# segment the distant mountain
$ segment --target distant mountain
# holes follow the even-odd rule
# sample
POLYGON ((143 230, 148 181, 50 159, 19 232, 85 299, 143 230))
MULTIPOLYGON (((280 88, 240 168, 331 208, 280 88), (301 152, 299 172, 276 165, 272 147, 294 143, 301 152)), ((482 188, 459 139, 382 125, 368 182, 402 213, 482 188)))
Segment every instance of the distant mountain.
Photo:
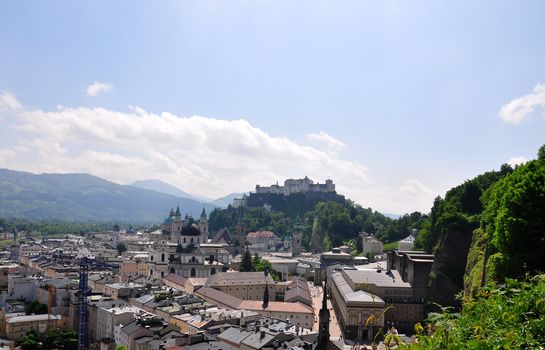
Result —
POLYGON ((242 198, 243 195, 247 195, 250 193, 248 192, 244 193, 232 193, 220 198, 216 199, 212 201, 212 204, 223 208, 227 208, 228 206, 229 205, 233 203, 233 199, 236 198, 242 198))
POLYGON ((181 212, 195 216, 199 215, 203 207, 209 212, 215 207, 211 204, 198 202, 192 199, 174 196, 132 186, 120 185, 89 174, 35 174, 4 169, 0 169, 0 217, 17 217, 31 219, 57 219, 71 221, 96 221, 150 223, 161 223, 172 208, 179 204, 181 212))
POLYGON ((383 213, 383 215, 392 219, 398 219, 403 215, 397 214, 387 213, 383 213))
POLYGON ((177 197, 193 199, 193 200, 207 203, 212 202, 212 199, 188 193, 184 191, 177 187, 171 185, 160 180, 154 179, 135 181, 132 185, 133 186, 140 188, 154 191, 171 195, 177 197))

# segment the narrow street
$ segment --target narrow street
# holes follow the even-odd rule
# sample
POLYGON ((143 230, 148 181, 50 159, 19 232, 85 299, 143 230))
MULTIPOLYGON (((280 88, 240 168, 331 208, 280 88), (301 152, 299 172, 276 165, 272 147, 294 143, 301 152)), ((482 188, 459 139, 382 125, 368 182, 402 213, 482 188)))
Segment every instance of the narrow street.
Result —
MULTIPOLYGON (((318 331, 319 329, 319 311, 322 305, 323 292, 323 288, 320 286, 315 286, 309 282, 309 289, 312 295, 314 312, 314 317, 313 330, 318 331)), ((328 298, 327 303, 330 313, 330 326, 329 328, 331 338, 340 338, 342 334, 334 311, 331 304, 331 302, 328 298)))

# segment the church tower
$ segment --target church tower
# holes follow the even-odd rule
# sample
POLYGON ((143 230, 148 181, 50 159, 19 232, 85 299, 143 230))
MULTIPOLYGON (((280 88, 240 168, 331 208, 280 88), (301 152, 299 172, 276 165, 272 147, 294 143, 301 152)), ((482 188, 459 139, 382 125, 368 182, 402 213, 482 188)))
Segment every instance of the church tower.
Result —
POLYGON ((236 227, 236 234, 234 240, 233 239, 234 243, 233 255, 237 256, 235 255, 243 254, 245 250, 246 236, 244 223, 241 221, 239 221, 236 227))
POLYGON ((205 211, 205 208, 203 207, 198 224, 199 229, 201 233, 202 241, 204 243, 206 243, 208 239, 209 235, 208 228, 209 225, 207 219, 207 215, 205 211))
POLYGON ((318 344, 324 344, 328 342, 330 337, 329 328, 330 319, 330 315, 329 310, 327 306, 327 279, 324 285, 323 290, 323 294, 322 307, 319 312, 319 337, 318 344))
POLYGON ((298 216, 294 225, 294 232, 292 235, 292 255, 293 257, 302 255, 301 254, 302 236, 301 228, 302 230, 302 222, 301 220, 298 216))

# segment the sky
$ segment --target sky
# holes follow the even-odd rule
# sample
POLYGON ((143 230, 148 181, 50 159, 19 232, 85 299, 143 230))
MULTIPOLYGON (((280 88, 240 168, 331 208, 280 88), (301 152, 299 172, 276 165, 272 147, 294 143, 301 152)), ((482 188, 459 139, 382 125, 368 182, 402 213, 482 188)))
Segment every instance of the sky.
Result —
POLYGON ((306 176, 319 183, 332 178, 339 192, 363 206, 388 213, 428 212, 435 197, 483 172, 499 168, 502 163, 519 164, 533 158, 545 140, 545 1, 278 1, 190 1, 17 1, 0 3, 0 168, 43 173, 87 172, 124 185, 142 179, 160 179, 186 191, 210 198, 253 190, 256 184, 265 185, 306 176))

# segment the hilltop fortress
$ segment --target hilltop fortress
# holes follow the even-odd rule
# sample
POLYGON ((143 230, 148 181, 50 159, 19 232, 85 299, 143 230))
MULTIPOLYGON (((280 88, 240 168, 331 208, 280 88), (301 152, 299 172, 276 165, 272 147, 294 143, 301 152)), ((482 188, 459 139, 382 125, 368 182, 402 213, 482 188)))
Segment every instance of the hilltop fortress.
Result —
POLYGON ((264 186, 256 185, 255 191, 240 199, 235 199, 233 203, 233 207, 264 207, 270 210, 298 213, 301 214, 308 210, 312 209, 316 203, 323 201, 333 201, 341 204, 345 202, 344 196, 337 194, 335 190, 335 185, 332 180, 328 179, 323 184, 317 183, 305 176, 303 179, 286 179, 283 186, 276 184, 269 186, 264 186))
POLYGON ((325 181, 325 184, 314 183, 312 180, 305 176, 305 178, 301 179, 288 179, 284 181, 284 187, 277 184, 266 187, 263 187, 259 185, 256 185, 256 194, 278 194, 286 196, 296 193, 319 192, 335 192, 335 186, 332 180, 329 179, 325 181))

